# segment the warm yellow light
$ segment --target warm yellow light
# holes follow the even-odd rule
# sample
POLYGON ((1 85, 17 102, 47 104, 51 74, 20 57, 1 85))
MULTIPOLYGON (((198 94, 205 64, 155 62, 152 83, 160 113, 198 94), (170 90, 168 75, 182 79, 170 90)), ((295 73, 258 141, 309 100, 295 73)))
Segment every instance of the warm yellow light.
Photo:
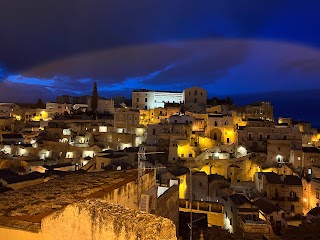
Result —
POLYGON ((302 201, 307 202, 307 199, 305 198, 302 199, 304 200, 302 201))

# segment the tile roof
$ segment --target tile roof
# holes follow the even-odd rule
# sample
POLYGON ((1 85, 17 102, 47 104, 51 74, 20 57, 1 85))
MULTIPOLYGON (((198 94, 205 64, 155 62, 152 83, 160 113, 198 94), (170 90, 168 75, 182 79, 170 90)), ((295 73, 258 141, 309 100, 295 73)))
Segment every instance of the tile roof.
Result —
POLYGON ((275 205, 267 199, 261 198, 253 202, 253 204, 257 206, 263 213, 268 214, 269 214, 273 212, 278 212, 282 209, 281 208, 275 205))
POLYGON ((242 205, 246 203, 250 203, 251 205, 251 203, 247 198, 240 194, 235 194, 228 197, 237 205, 237 206, 242 205))
POLYGON ((275 184, 294 185, 302 185, 301 179, 297 176, 291 175, 279 175, 273 172, 259 172, 258 174, 258 178, 261 179, 262 175, 266 176, 266 179, 268 183, 275 184))

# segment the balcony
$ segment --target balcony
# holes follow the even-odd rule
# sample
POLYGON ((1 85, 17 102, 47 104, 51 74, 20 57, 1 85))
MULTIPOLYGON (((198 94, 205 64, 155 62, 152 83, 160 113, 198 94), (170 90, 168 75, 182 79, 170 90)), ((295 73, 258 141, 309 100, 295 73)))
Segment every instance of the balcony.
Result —
POLYGON ((244 220, 240 221, 240 228, 246 233, 264 234, 272 233, 271 232, 271 226, 266 222, 260 219, 256 220, 244 220))
POLYGON ((288 197, 280 196, 282 197, 278 196, 275 196, 271 197, 271 200, 278 201, 288 201, 297 202, 299 201, 299 197, 295 196, 296 197, 288 197))
POLYGON ((287 201, 299 202, 297 201, 299 201, 299 197, 295 196, 296 197, 287 197, 287 201))
POLYGON ((273 197, 272 195, 271 200, 278 201, 286 201, 286 197, 274 196, 273 197))

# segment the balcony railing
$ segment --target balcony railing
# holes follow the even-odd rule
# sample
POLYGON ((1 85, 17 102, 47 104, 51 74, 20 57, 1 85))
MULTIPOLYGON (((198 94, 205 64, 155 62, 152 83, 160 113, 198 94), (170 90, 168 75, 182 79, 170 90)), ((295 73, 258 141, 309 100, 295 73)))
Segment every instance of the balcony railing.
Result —
POLYGON ((280 201, 299 201, 299 197, 295 196, 297 197, 285 197, 283 196, 279 197, 281 196, 277 196, 275 197, 271 197, 271 200, 280 201))
POLYGON ((287 200, 290 201, 299 201, 299 197, 287 197, 287 200))

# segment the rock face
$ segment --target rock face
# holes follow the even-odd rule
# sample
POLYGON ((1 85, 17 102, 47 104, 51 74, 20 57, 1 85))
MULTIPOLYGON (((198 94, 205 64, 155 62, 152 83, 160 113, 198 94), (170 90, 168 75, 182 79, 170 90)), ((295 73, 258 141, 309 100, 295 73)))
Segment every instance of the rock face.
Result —
POLYGON ((176 231, 175 226, 171 220, 124 207, 120 205, 111 204, 99 199, 87 199, 69 205, 62 209, 42 219, 41 226, 41 231, 46 240, 54 239, 65 240, 135 240, 139 239, 144 240, 176 240, 176 231))

